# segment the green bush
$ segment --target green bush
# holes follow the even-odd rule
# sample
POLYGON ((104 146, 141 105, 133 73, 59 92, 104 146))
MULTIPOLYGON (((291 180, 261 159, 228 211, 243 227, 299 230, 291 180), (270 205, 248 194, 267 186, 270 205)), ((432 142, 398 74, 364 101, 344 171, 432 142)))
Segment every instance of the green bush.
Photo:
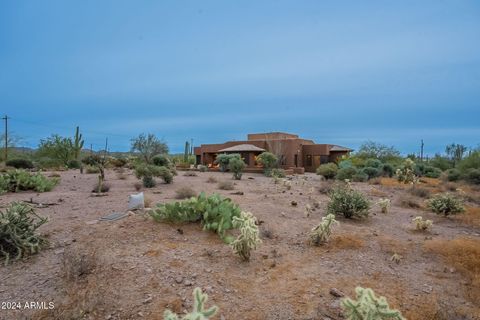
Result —
POLYGON ((362 193, 355 190, 347 183, 343 185, 342 184, 335 186, 329 194, 330 200, 327 206, 327 213, 329 214, 342 215, 346 218, 359 217, 368 216, 369 213, 370 203, 366 196, 362 193))
POLYGON ((198 165, 197 168, 200 172, 206 172, 208 171, 208 167, 204 165, 198 165))
POLYGON ((480 184, 480 169, 474 169, 472 168, 467 170, 465 176, 465 180, 473 184, 480 184))
POLYGON ((9 205, 4 211, 0 211, 0 257, 5 260, 5 265, 8 264, 11 258, 19 259, 23 258, 28 254, 37 253, 47 242, 44 238, 38 235, 36 231, 40 226, 47 222, 47 219, 38 216, 32 207, 24 203, 14 202, 9 205))
POLYGON ((80 169, 82 164, 81 163, 79 160, 73 159, 71 161, 70 159, 67 165, 68 168, 71 169, 80 169))
POLYGON ((265 175, 270 176, 271 176, 271 171, 278 163, 278 159, 276 155, 272 153, 268 152, 262 152, 257 158, 257 162, 261 165, 263 166, 265 175))
POLYGON ((173 174, 170 169, 162 166, 150 165, 142 163, 142 164, 135 166, 135 174, 138 179, 142 179, 143 184, 145 188, 151 188, 156 185, 154 177, 161 177, 165 183, 170 184, 173 180, 173 174))
POLYGON ((367 175, 368 179, 373 179, 371 178, 379 177, 381 174, 381 169, 379 169, 375 167, 365 167, 361 169, 361 172, 367 175))
POLYGON ((157 155, 152 158, 152 160, 153 164, 157 166, 161 166, 168 167, 172 164, 171 163, 169 159, 166 155, 157 155))
POLYGON ((427 201, 427 206, 434 212, 438 214, 443 214, 446 216, 450 215, 464 212, 465 210, 462 200, 453 195, 449 193, 445 193, 443 194, 437 194, 431 199, 427 201))
POLYGON ((323 176, 326 179, 333 179, 337 173, 338 169, 338 166, 334 163, 327 163, 319 166, 316 170, 316 174, 319 175, 323 176))
POLYGON ((285 170, 278 168, 272 168, 270 172, 271 177, 276 178, 284 178, 286 177, 285 170))
POLYGON ((441 176, 442 172, 440 169, 432 166, 425 166, 423 174, 425 177, 432 178, 438 178, 441 176))
POLYGON ((457 168, 463 173, 461 174, 466 174, 469 169, 480 169, 480 150, 478 150, 473 152, 459 162, 457 168))
POLYGON ((218 154, 214 163, 219 165, 220 169, 222 172, 226 172, 228 169, 229 163, 231 159, 236 158, 241 159, 241 158, 240 154, 218 154))
POLYGON ((49 179, 40 173, 30 173, 23 170, 10 170, 0 175, 0 193, 24 191, 29 190, 33 190, 37 192, 44 192, 51 191, 54 187, 59 182, 58 178, 49 179))
POLYGON ((347 159, 343 160, 341 160, 338 164, 338 168, 340 169, 349 168, 347 167, 352 167, 354 166, 351 160, 347 159))
POLYGON ((457 169, 448 169, 446 172, 446 179, 449 181, 457 181, 461 179, 461 172, 457 169))
POLYGON ((246 165, 242 159, 241 158, 233 157, 229 159, 229 162, 228 167, 231 172, 233 172, 233 178, 236 180, 241 180, 241 179, 243 172, 244 169, 246 165))
POLYGON ((126 158, 110 158, 108 161, 109 164, 116 168, 121 168, 125 167, 128 163, 128 159, 126 158))
POLYGON ((98 167, 90 166, 92 165, 87 165, 85 169, 85 172, 88 174, 98 174, 100 173, 100 169, 98 167))
POLYGON ((204 192, 197 197, 179 202, 160 204, 150 214, 154 220, 158 221, 179 222, 192 222, 200 220, 203 225, 203 229, 214 231, 219 234, 224 241, 230 242, 232 240, 226 237, 226 231, 233 228, 233 217, 240 217, 240 208, 229 199, 216 194, 207 197, 204 192))
POLYGON ((445 157, 438 155, 434 155, 436 156, 429 161, 429 165, 439 169, 443 171, 447 170, 452 168, 452 161, 449 159, 445 157))
POLYGON ((34 168, 33 162, 31 160, 18 158, 16 159, 11 159, 6 161, 6 166, 12 167, 18 169, 30 169, 34 168))
POLYGON ((364 172, 363 171, 359 171, 354 175, 352 177, 352 181, 357 182, 365 182, 369 180, 369 176, 364 172))
POLYGON ((382 175, 388 177, 393 177, 393 176, 395 173, 395 169, 393 165, 389 163, 384 163, 382 167, 382 175))
POLYGON ((364 165, 366 167, 370 167, 374 168, 381 169, 383 165, 381 160, 375 159, 369 158, 371 159, 367 159, 364 165))
POLYGON ((356 173, 357 173, 357 169, 354 167, 344 167, 346 168, 342 168, 337 171, 337 174, 335 178, 338 180, 344 181, 345 180, 351 180, 356 173))

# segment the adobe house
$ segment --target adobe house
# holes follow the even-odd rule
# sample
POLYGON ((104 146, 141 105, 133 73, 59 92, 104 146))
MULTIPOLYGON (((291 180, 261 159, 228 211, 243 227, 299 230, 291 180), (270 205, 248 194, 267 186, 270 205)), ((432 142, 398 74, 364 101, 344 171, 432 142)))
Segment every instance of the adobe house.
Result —
POLYGON ((300 138, 298 135, 279 132, 272 132, 270 133, 264 133, 248 134, 247 140, 243 141, 230 141, 220 144, 203 144, 199 147, 194 147, 194 152, 196 156, 196 163, 205 165, 211 168, 217 167, 214 162, 218 154, 229 153, 239 153, 246 163, 248 171, 262 171, 261 167, 256 161, 256 157, 263 152, 266 151, 276 154, 279 159, 281 168, 286 169, 292 169, 295 173, 311 172, 315 172, 316 168, 321 164, 335 161, 340 157, 349 153, 352 149, 336 145, 326 144, 316 144, 314 141, 300 138))

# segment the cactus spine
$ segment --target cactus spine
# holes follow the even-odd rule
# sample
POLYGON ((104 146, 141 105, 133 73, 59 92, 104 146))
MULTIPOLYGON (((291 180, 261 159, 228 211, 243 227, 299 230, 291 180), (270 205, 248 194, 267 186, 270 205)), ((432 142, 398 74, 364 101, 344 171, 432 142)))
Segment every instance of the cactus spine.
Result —
POLYGON ((354 300, 347 298, 342 301, 342 306, 345 311, 346 319, 351 320, 405 320, 405 319, 398 310, 390 309, 385 297, 376 297, 372 289, 368 288, 357 287, 355 290, 357 300, 354 300))
POLYGON ((79 126, 77 126, 76 129, 74 139, 74 159, 78 160, 81 151, 84 145, 84 142, 83 137, 79 130, 79 126))
POLYGON ((176 314, 167 309, 164 313, 164 320, 207 320, 214 316, 218 312, 218 307, 214 306, 206 310, 205 309, 205 305, 208 299, 208 295, 203 293, 201 289, 197 287, 193 292, 194 300, 194 304, 193 311, 187 314, 181 318, 176 314))
POLYGON ((258 227, 256 224, 256 219, 251 212, 241 212, 240 217, 233 217, 233 226, 240 229, 240 234, 231 244, 233 251, 241 256, 245 261, 249 261, 252 250, 256 249, 261 242, 259 236, 259 232, 258 227))
POLYGON ((330 237, 334 225, 339 223, 335 220, 335 215, 333 214, 329 214, 325 217, 323 217, 321 223, 312 229, 309 235, 310 239, 310 243, 317 246, 326 243, 330 237))

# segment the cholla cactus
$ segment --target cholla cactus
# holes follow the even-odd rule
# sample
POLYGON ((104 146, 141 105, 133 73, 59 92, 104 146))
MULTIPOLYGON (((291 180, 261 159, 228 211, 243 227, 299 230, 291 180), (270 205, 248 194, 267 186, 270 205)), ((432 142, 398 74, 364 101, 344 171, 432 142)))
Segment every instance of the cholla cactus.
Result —
POLYGON ((321 223, 312 229, 309 235, 310 243, 317 246, 325 243, 329 240, 334 225, 339 223, 335 219, 335 214, 329 214, 325 217, 323 217, 321 223))
POLYGON ((292 186, 292 185, 291 181, 287 180, 284 180, 283 182, 284 188, 285 186, 287 190, 291 190, 292 186))
POLYGON ((399 182, 402 182, 406 184, 412 184, 417 183, 418 179, 415 174, 415 163, 410 159, 406 159, 401 168, 397 169, 396 171, 396 175, 399 182))
POLYGON ((434 212, 438 214, 443 214, 446 216, 453 214, 461 213, 465 211, 465 208, 462 199, 458 198, 453 195, 449 193, 445 193, 443 194, 437 194, 431 199, 427 202, 428 207, 434 212))
POLYGON ((245 261, 249 261, 250 257, 250 251, 256 249, 261 242, 261 240, 259 237, 259 232, 258 227, 256 224, 256 219, 251 212, 241 212, 240 217, 233 217, 233 228, 240 228, 240 235, 230 244, 235 253, 239 254, 245 261))
POLYGON ((37 215, 32 207, 26 204, 18 202, 12 202, 4 212, 0 211, 0 258, 5 258, 5 266, 9 263, 11 255, 17 259, 22 258, 28 254, 32 254, 38 252, 48 242, 44 238, 36 234, 36 229, 48 221, 44 218, 37 215))
POLYGON ((342 306, 346 314, 346 319, 351 320, 405 320, 405 319, 398 310, 394 310, 390 309, 385 297, 376 297, 372 289, 368 288, 357 287, 355 290, 357 299, 356 301, 349 298, 344 299, 342 302, 342 306))
POLYGON ((389 210, 391 203, 390 199, 386 198, 382 198, 384 199, 381 199, 376 203, 380 206, 381 210, 382 213, 387 214, 389 210))
POLYGON ((394 262, 398 264, 400 263, 403 257, 400 255, 396 253, 395 253, 391 256, 390 261, 394 262))
POLYGON ((415 229, 418 230, 423 231, 429 229, 433 224, 434 223, 430 220, 422 220, 424 219, 420 216, 418 216, 413 219, 412 220, 412 221, 415 225, 415 229))
POLYGON ((194 300, 194 304, 193 311, 187 314, 181 318, 176 314, 167 309, 164 313, 164 320, 207 320, 214 316, 218 312, 218 307, 214 306, 206 310, 205 309, 205 305, 208 299, 208 295, 203 293, 201 289, 197 287, 193 292, 194 300))

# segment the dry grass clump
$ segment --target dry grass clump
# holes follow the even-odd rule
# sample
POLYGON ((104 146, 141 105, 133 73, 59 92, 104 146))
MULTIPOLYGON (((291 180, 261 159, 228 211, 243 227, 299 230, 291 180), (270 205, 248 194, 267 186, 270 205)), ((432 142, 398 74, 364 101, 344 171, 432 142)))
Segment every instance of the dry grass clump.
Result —
POLYGON ((218 188, 221 190, 234 190, 234 185, 232 181, 225 180, 218 183, 218 188))
POLYGON ((443 191, 448 192, 456 192, 459 187, 459 185, 455 183, 451 182, 444 182, 442 185, 442 187, 443 191))
POLYGON ((466 211, 462 214, 457 216, 456 219, 463 223, 463 224, 480 228, 480 208, 478 207, 466 207, 466 211))
POLYGON ((141 182, 135 182, 134 185, 135 190, 138 191, 142 190, 143 186, 141 182))
POLYGON ((54 172, 50 174, 49 173, 48 177, 53 178, 59 178, 62 176, 58 173, 54 172))
POLYGON ((412 187, 408 189, 408 192, 412 195, 422 198, 427 198, 431 195, 431 191, 425 188, 419 186, 413 185, 412 187))
POLYGON ((373 178, 368 181, 369 184, 374 185, 381 185, 381 178, 379 177, 375 177, 377 178, 373 178))
POLYGON ((186 171, 184 174, 184 176, 189 177, 196 177, 197 175, 198 174, 194 171, 186 171))
POLYGON ((330 241, 329 245, 335 247, 335 248, 344 250, 345 249, 358 249, 363 247, 364 246, 364 242, 358 235, 352 234, 343 234, 335 236, 330 240, 330 241))
POLYGON ((380 197, 385 198, 383 197, 388 197, 388 195, 387 193, 380 190, 376 188, 372 187, 369 193, 371 196, 380 197))
POLYGON ((216 183, 218 182, 216 178, 212 176, 209 176, 207 180, 205 181, 208 183, 216 183))
POLYGON ((320 194, 325 194, 323 195, 329 194, 333 187, 333 182, 328 180, 324 180, 326 181, 322 181, 320 185, 317 189, 320 194))
POLYGON ((480 301, 480 239, 477 239, 469 237, 459 237, 452 240, 434 240, 426 242, 424 246, 426 250, 442 256, 446 262, 454 267, 464 276, 469 280, 469 285, 471 288, 467 289, 467 296, 474 301, 480 301))
POLYGON ((122 180, 126 180, 128 177, 125 172, 125 170, 122 166, 121 168, 116 169, 116 173, 117 179, 122 180))
POLYGON ((181 187, 175 191, 176 195, 175 198, 178 199, 185 199, 193 197, 195 197, 197 194, 192 188, 188 187, 181 187))
POLYGON ((153 203, 153 199, 146 195, 144 195, 144 207, 147 208, 151 208, 151 207, 153 203))
POLYGON ((379 178, 379 184, 383 186, 394 187, 400 187, 404 188, 408 187, 408 185, 398 181, 398 180, 394 178, 390 178, 382 177, 384 178, 379 178))
POLYGON ((110 190, 111 186, 109 183, 103 182, 99 189, 99 185, 98 183, 99 182, 95 183, 93 187, 91 192, 96 193, 100 192, 101 193, 106 193, 110 190))
POLYGON ((394 254, 398 254, 404 256, 408 253, 413 245, 411 242, 405 242, 398 239, 393 238, 386 235, 379 235, 378 237, 374 238, 377 242, 383 252, 388 253, 389 257, 394 254))
POLYGON ((67 281, 76 281, 80 280, 88 275, 93 273, 97 267, 97 256, 95 250, 90 250, 70 247, 68 251, 64 252, 63 256, 62 263, 63 278, 67 281))
POLYGON ((419 209, 423 208, 422 204, 416 200, 411 198, 407 196, 401 196, 398 200, 398 205, 404 208, 415 209, 419 209))

